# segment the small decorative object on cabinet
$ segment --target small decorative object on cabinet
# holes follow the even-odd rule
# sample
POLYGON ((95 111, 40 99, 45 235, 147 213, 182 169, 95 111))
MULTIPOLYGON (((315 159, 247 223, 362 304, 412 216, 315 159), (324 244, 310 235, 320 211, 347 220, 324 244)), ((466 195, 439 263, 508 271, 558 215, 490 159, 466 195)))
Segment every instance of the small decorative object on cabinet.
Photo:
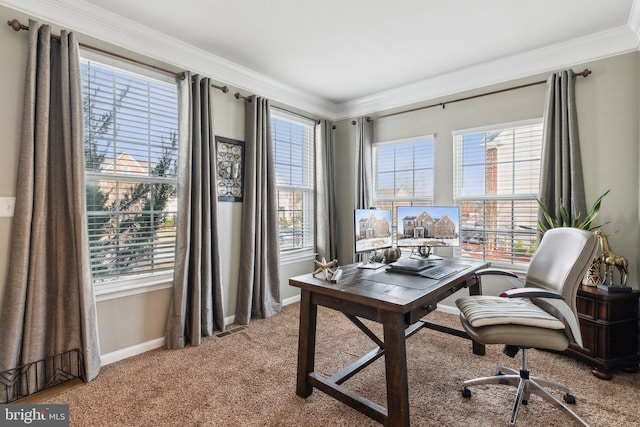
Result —
POLYGON ((634 290, 630 292, 612 293, 601 290, 591 286, 581 285, 578 290, 576 301, 584 349, 572 343, 564 353, 579 360, 586 362, 593 367, 592 372, 596 377, 607 380, 612 378, 612 371, 622 369, 628 372, 638 372, 640 360, 638 352, 638 335, 639 305, 640 291, 634 290))

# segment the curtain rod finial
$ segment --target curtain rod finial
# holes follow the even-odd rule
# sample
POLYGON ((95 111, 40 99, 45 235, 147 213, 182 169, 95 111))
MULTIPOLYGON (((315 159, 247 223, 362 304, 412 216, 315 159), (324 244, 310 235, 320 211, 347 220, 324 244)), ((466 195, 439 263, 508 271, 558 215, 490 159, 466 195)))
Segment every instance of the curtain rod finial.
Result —
POLYGON ((578 73, 584 77, 586 77, 592 73, 593 72, 589 69, 585 69, 580 73, 578 73))
POLYGON ((7 21, 8 26, 9 26, 15 31, 26 30, 30 29, 28 27, 21 24, 19 20, 15 19, 11 19, 13 20, 7 21))
POLYGON ((228 86, 224 85, 226 86, 222 86, 224 87, 221 89, 224 94, 225 92, 225 94, 229 92, 229 90, 228 86))

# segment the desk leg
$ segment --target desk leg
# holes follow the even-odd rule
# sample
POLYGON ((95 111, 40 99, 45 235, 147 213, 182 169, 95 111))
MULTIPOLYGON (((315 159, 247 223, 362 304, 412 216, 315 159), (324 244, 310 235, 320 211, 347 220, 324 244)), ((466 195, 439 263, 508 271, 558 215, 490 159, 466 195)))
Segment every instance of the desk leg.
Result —
MULTIPOLYGON (((475 282, 469 288, 469 295, 482 295, 481 280, 475 277, 475 282)), ((485 345, 472 340, 472 348, 473 354, 484 356, 486 353, 486 349, 485 345)))
POLYGON ((299 336, 298 357, 297 380, 296 394, 305 398, 311 395, 313 387, 308 380, 308 374, 314 371, 314 363, 316 335, 317 305, 311 303, 311 293, 307 290, 301 290, 300 315, 299 336))
POLYGON ((388 421, 388 426, 409 426, 409 406, 408 385, 406 355, 406 346, 404 318, 402 314, 392 313, 385 313, 383 322, 384 334, 386 379, 387 395, 388 421))

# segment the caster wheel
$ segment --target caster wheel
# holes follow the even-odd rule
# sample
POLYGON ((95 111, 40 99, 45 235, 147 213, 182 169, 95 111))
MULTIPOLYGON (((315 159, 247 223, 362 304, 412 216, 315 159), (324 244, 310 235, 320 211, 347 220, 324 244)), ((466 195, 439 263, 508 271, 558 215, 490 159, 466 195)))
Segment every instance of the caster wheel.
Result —
POLYGON ((528 405, 528 400, 524 400, 523 398, 522 403, 522 405, 526 405, 524 406, 528 405))
POLYGON ((572 395, 568 393, 564 393, 566 394, 563 397, 564 401, 568 404, 575 404, 576 402, 575 396, 572 395))
POLYGON ((471 398, 471 389, 470 391, 467 387, 463 387, 461 391, 462 396, 466 398, 471 398))

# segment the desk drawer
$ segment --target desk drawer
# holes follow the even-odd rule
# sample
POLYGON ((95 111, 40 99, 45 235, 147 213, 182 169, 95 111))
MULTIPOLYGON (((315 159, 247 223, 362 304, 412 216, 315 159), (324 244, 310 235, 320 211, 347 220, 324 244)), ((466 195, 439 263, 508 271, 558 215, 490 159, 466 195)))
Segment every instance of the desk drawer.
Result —
POLYGON ((425 316, 437 308, 437 303, 435 300, 426 303, 417 308, 416 308, 409 312, 405 314, 405 323, 407 326, 412 325, 425 316))

